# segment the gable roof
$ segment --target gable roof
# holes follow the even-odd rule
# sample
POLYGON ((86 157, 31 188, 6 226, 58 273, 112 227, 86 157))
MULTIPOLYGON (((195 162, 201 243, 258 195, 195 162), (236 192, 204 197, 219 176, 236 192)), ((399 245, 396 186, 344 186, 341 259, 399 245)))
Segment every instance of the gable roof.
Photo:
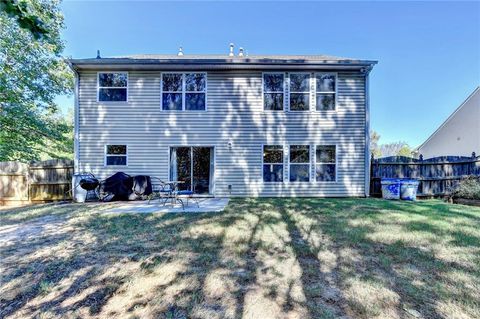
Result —
POLYGON ((209 68, 219 68, 224 69, 237 68, 252 69, 259 68, 289 67, 308 66, 313 68, 318 67, 330 67, 359 68, 366 67, 370 68, 377 63, 377 61, 348 58, 324 55, 260 55, 236 56, 209 54, 205 55, 186 55, 181 56, 175 55, 143 54, 135 55, 119 56, 102 58, 70 59, 69 62, 74 69, 90 68, 95 69, 102 68, 106 66, 112 67, 139 68, 150 68, 170 66, 201 66, 209 68))
POLYGON ((218 59, 243 60, 247 59, 254 60, 297 60, 320 61, 360 61, 360 59, 355 59, 351 58, 341 57, 326 55, 261 55, 231 56, 223 54, 192 54, 180 56, 176 55, 154 54, 136 54, 138 55, 115 56, 111 58, 139 59, 151 59, 155 60, 170 59, 201 59, 205 60, 212 59, 218 59))
POLYGON ((417 151, 430 141, 445 125, 449 123, 449 122, 468 102, 475 94, 480 94, 480 86, 477 86, 477 87, 463 102, 437 129, 427 138, 428 139, 415 149, 417 151))

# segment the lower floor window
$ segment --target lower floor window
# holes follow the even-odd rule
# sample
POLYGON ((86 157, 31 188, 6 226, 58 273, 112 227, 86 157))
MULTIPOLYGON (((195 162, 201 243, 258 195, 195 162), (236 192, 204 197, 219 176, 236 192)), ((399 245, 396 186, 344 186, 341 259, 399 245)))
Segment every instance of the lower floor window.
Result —
POLYGON ((298 181, 302 182, 306 182, 310 181, 310 147, 307 145, 290 145, 289 162, 289 168, 290 174, 289 178, 290 182, 294 182, 298 181))
POLYGON ((315 169, 316 173, 316 181, 336 181, 336 146, 332 145, 328 146, 316 146, 316 167, 315 169))
POLYGON ((106 145, 105 150, 105 165, 110 166, 116 165, 119 166, 123 166, 127 165, 127 145, 106 145))
POLYGON ((263 182, 283 182, 283 146, 279 145, 263 145, 263 182))

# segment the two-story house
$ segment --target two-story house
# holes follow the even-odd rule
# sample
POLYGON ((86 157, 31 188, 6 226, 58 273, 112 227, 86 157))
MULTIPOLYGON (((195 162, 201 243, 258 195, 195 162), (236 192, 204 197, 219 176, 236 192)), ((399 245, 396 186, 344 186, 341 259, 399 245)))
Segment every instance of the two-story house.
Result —
POLYGON ((289 196, 322 197, 368 196, 369 174, 369 113, 368 80, 370 69, 377 62, 327 56, 294 56, 194 55, 184 55, 180 51, 180 55, 141 55, 107 58, 71 59, 70 63, 76 74, 75 101, 75 172, 89 171, 102 179, 118 171, 134 175, 151 175, 163 180, 182 181, 181 188, 193 190, 196 194, 215 196, 289 196))

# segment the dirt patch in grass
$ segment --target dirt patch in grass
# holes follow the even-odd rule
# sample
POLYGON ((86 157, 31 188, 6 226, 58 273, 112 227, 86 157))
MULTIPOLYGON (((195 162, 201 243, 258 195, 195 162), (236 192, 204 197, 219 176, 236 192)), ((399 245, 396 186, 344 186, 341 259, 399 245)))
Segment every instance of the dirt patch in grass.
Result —
POLYGON ((33 317, 54 318, 67 317, 90 318, 320 318, 480 318, 480 209, 429 201, 414 203, 389 202, 375 199, 235 199, 223 213, 185 214, 102 214, 103 205, 53 205, 14 211, 2 211, 0 218, 1 277, 0 282, 0 317, 15 318, 33 317), (25 230, 21 236, 6 237, 7 227, 25 230))

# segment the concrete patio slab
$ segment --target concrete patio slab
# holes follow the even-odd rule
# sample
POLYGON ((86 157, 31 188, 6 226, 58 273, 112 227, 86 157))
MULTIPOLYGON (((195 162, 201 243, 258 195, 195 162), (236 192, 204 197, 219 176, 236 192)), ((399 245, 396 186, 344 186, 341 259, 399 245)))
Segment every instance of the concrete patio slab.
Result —
POLYGON ((154 200, 149 205, 147 201, 138 202, 120 202, 114 203, 114 206, 101 212, 104 213, 193 213, 216 212, 223 211, 229 202, 229 198, 198 198, 199 207, 194 200, 189 200, 188 207, 186 204, 184 210, 180 204, 177 204, 173 206, 169 203, 164 206, 160 200, 154 200))

